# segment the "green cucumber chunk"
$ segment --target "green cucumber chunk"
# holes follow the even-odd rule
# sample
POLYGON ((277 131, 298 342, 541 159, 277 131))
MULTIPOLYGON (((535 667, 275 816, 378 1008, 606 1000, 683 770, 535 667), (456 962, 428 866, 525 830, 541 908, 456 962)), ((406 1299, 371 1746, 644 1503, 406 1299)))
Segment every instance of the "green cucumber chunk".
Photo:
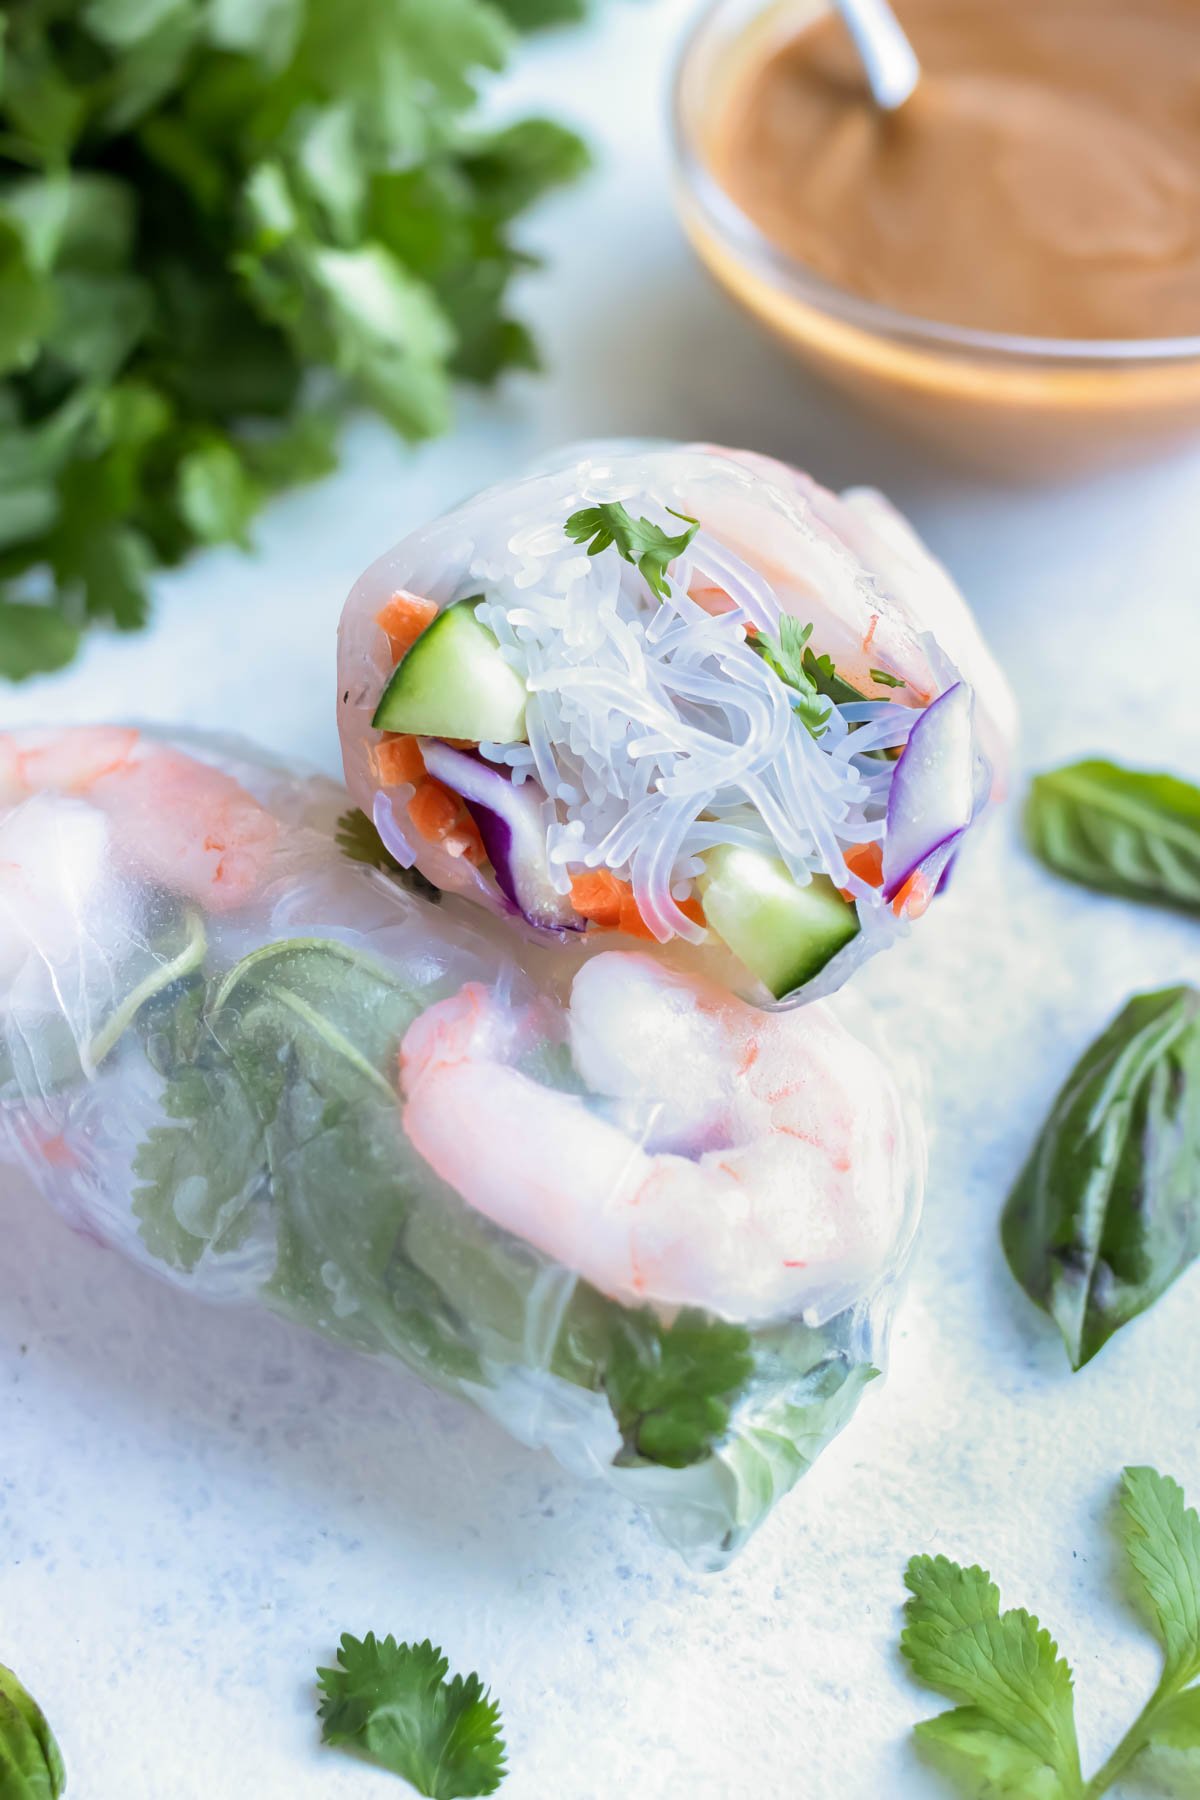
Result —
POLYGON ((818 875, 806 886, 797 885, 782 860, 744 846, 718 846, 704 856, 705 872, 699 883, 706 921, 733 953, 779 1000, 813 978, 860 930, 854 905, 846 901, 828 879, 818 875))
POLYGON ((372 721, 376 729, 421 736, 507 743, 525 741, 526 684, 505 660, 496 636, 474 616, 479 597, 454 604, 438 615, 407 652, 389 680, 372 721))

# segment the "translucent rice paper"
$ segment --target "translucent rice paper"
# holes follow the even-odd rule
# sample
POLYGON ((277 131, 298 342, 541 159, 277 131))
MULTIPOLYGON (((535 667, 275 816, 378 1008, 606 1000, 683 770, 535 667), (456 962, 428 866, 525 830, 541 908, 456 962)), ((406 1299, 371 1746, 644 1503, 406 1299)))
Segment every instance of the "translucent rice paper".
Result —
POLYGON ((389 1356, 483 1409, 519 1439, 639 1503, 694 1567, 722 1567, 847 1420, 885 1357, 889 1312, 915 1229, 925 1164, 921 1127, 879 1052, 831 1006, 765 1015, 664 959, 638 952, 544 953, 456 901, 413 891, 359 859, 374 847, 332 783, 294 778, 241 747, 108 730, 0 736, 0 1161, 17 1162, 73 1225, 184 1289, 213 1301, 258 1303, 363 1352, 389 1356))
MULTIPOLYGON (((642 883, 658 893, 645 922, 673 950, 703 940, 722 977, 766 1001, 703 925, 671 911, 701 867, 702 841, 762 842, 801 881, 822 873, 857 905, 860 933, 788 999, 811 999, 836 991, 861 963, 907 928, 909 907, 879 889, 879 877, 847 864, 838 843, 854 783, 878 786, 880 798, 848 830, 857 843, 883 840, 889 762, 867 762, 869 742, 895 754, 931 703, 958 685, 966 698, 965 725, 937 771, 925 772, 909 827, 920 863, 922 816, 937 818, 951 792, 965 809, 953 844, 935 842, 924 866, 931 896, 965 830, 1005 788, 1016 727, 1012 695, 952 579, 883 497, 866 489, 837 496, 789 466, 753 453, 698 446, 598 443, 567 449, 531 475, 484 491, 408 537, 365 572, 348 598, 342 619, 338 679, 339 719, 347 784, 399 856, 444 891, 460 893, 526 931, 541 924, 452 840, 447 848, 414 828, 406 810, 414 788, 390 773, 371 719, 398 656, 378 617, 393 593, 413 593, 442 607, 483 596, 478 617, 498 633, 529 679, 532 608, 541 621, 561 619, 569 659, 588 665, 588 618, 609 608, 618 573, 626 593, 639 579, 612 548, 594 560, 563 529, 578 510, 615 500, 672 534, 682 530, 679 514, 700 521, 697 535, 671 568, 671 599, 659 609, 722 644, 716 681, 732 697, 726 744, 713 746, 711 718, 700 746, 665 750, 637 645, 606 639, 595 650, 599 666, 613 665, 610 715, 563 720, 540 642, 528 709, 530 746, 548 740, 570 779, 554 794, 539 762, 552 864, 564 868, 579 801, 594 808, 595 796, 579 787, 579 743, 622 731, 632 792, 664 795, 652 817, 621 835, 619 801, 605 801, 605 817, 584 840, 587 867, 610 867, 634 881, 675 829, 686 841, 642 883), (868 699, 846 712, 857 737, 836 711, 818 746, 799 724, 781 737, 778 714, 791 719, 791 695, 753 645, 788 617, 813 627, 812 646, 868 699), (673 797, 684 788, 712 791, 726 836, 673 797), (747 692, 772 709, 764 722, 745 706, 747 692), (805 815, 786 821, 782 843, 775 823, 790 806, 805 815)), ((656 623, 644 631, 647 659, 656 656, 656 623)), ((598 675, 573 669, 574 695, 598 675)), ((527 755, 516 781, 535 771, 527 755)))

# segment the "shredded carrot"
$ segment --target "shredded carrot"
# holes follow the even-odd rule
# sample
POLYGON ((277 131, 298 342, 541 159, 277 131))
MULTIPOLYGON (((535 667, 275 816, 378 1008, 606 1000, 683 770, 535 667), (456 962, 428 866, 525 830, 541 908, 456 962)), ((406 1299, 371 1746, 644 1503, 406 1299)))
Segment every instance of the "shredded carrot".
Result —
POLYGON ((872 886, 881 886, 883 881, 882 864, 882 845, 876 841, 851 846, 843 852, 843 859, 849 871, 872 886))
POLYGON ((584 872, 571 878, 571 899, 576 911, 600 929, 615 929, 619 928, 623 894, 627 887, 607 868, 584 872))
POLYGON ((621 899, 619 929, 627 935, 649 941, 654 941, 654 934, 644 920, 638 908, 631 889, 626 888, 621 899))
MULTIPOLYGON (((573 876, 571 884, 571 899, 577 912, 599 930, 617 930, 644 940, 653 940, 654 935, 645 922, 638 908, 630 884, 619 879, 609 869, 600 869, 573 876)), ((680 909, 688 918, 701 925, 705 923, 702 907, 693 897, 680 903, 680 909)))
POLYGON ((458 797, 436 780, 427 779, 417 790, 409 803, 408 812, 413 825, 422 836, 431 842, 441 842, 457 827, 462 814, 462 804, 458 797))
POLYGON ((932 900, 935 889, 921 871, 917 869, 895 894, 891 904, 896 915, 917 919, 923 915, 932 900))
POLYGON ((396 591, 376 616, 377 622, 389 637, 392 652, 397 661, 404 656, 437 615, 437 606, 429 600, 402 589, 396 591))
POLYGON ((869 650, 873 641, 879 621, 879 614, 873 614, 867 630, 862 640, 862 648, 864 652, 869 650))
POLYGON ((477 866, 486 861, 486 854, 478 828, 460 797, 436 779, 427 776, 417 788, 408 805, 408 815, 415 828, 427 841, 440 844, 451 856, 460 856, 477 866))
POLYGON ((426 778, 425 764, 417 739, 413 736, 396 734, 385 736, 375 749, 375 760, 378 776, 383 786, 394 786, 407 783, 418 787, 426 778))

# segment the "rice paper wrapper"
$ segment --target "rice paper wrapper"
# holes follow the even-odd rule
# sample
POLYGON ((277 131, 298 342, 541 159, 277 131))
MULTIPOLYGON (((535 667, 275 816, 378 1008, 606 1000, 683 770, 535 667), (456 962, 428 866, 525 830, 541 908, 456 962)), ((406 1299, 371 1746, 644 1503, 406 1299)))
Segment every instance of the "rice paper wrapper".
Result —
POLYGON ((574 935, 613 929, 613 918, 587 906, 587 878, 612 873, 637 903, 620 923, 681 953, 702 948, 715 976, 763 1005, 828 996, 926 909, 963 839, 1006 787, 1017 722, 1012 694, 952 579, 883 496, 862 488, 837 496, 801 472, 765 456, 704 445, 601 442, 570 446, 531 473, 481 492, 409 535, 365 572, 346 601, 339 638, 338 713, 347 785, 403 862, 528 934, 556 935, 569 954, 574 935), (780 859, 794 882, 823 884, 835 912, 840 892, 858 920, 816 968, 801 962, 792 988, 744 962, 744 946, 727 942, 707 885, 724 848, 780 859), (494 653, 526 686, 522 737, 487 738, 487 669, 450 649, 423 655, 419 695, 408 695, 394 730, 374 725, 381 699, 422 633, 422 608, 469 610, 495 641, 494 653), (889 795, 915 725, 953 690, 960 701, 956 730, 929 734, 908 767, 921 777, 889 795), (463 802, 460 831, 429 806, 429 776, 463 802), (608 529, 621 513, 634 535, 618 542, 608 529), (447 756, 439 718, 460 727, 447 756))
POLYGON ((74 1226, 199 1298, 260 1304, 359 1352, 392 1358, 642 1507, 693 1567, 721 1568, 848 1420, 885 1360, 890 1314, 916 1226, 925 1165, 921 1122, 859 1008, 763 1014, 710 980, 642 949, 562 952, 525 943, 472 908, 378 866, 378 842, 335 785, 281 771, 245 746, 108 730, 0 735, 0 1159, 17 1163, 74 1226))

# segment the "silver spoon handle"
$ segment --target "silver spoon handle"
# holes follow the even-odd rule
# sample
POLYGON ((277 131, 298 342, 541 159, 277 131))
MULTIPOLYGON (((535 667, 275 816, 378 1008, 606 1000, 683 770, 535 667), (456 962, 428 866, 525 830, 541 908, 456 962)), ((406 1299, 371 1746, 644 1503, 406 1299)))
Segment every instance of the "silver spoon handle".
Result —
POLYGON ((921 72, 915 53, 887 0, 835 0, 838 8, 853 38, 864 67, 875 103, 884 110, 896 110, 912 95, 921 72))

